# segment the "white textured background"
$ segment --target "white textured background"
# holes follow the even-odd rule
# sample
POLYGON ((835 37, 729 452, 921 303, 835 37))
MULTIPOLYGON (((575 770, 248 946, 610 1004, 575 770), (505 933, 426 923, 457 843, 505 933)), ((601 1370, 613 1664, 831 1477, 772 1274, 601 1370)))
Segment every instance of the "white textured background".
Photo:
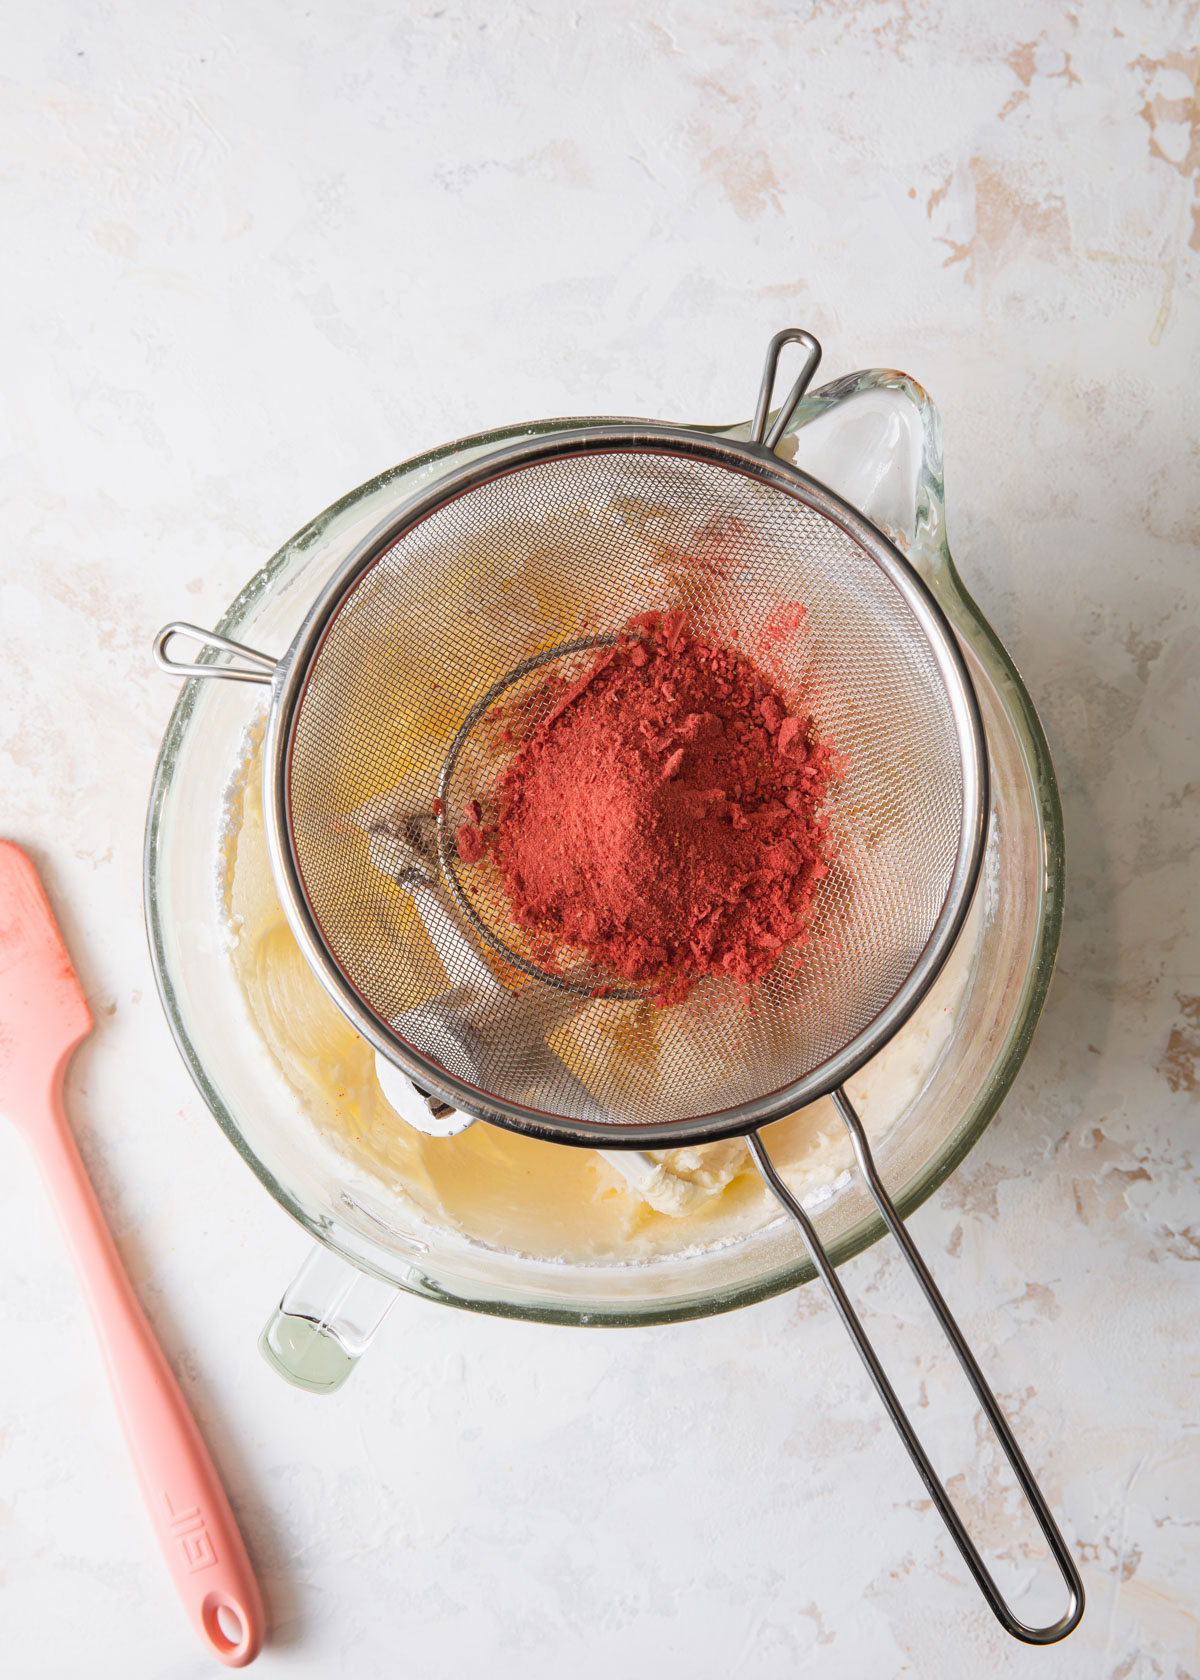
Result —
MULTIPOLYGON (((45 0, 6 8, 0 71, 4 544, 0 561, 0 826, 40 862, 98 1017, 69 1082, 73 1118, 127 1262, 224 1470, 263 1581, 274 1626, 264 1676, 559 1677, 1032 1676, 1042 1680, 1192 1680, 1200 1673, 1196 1120, 1200 1058, 1200 935, 1196 910, 1200 268, 1200 34, 1196 6, 1131 0, 764 0, 567 4, 45 0), (726 422, 749 413, 766 336, 795 321, 826 342, 826 376, 871 364, 903 366, 929 387, 946 420, 950 536, 964 574, 1020 664, 1047 726, 1066 800, 1071 888, 1059 970, 1036 1043, 1012 1097, 966 1165, 914 1221, 1074 1540, 1091 1600, 1082 1630, 1052 1653, 1009 1643, 978 1603, 825 1305, 813 1290, 701 1325, 623 1333, 520 1327, 402 1301, 348 1389, 326 1401, 287 1390, 258 1359, 254 1338, 304 1242, 223 1142, 177 1060, 155 998, 140 925, 140 839, 150 769, 175 690, 149 666, 151 632, 169 616, 212 621, 267 553, 342 491, 412 452, 488 424, 583 410, 726 422)), ((75 1284, 20 1140, 0 1128, 0 1668, 6 1675, 183 1678, 213 1671, 179 1613, 138 1503, 75 1284)), ((891 1256, 876 1250, 848 1268, 851 1285, 944 1432, 947 1467, 974 1520, 1028 1582, 1022 1531, 891 1256)))

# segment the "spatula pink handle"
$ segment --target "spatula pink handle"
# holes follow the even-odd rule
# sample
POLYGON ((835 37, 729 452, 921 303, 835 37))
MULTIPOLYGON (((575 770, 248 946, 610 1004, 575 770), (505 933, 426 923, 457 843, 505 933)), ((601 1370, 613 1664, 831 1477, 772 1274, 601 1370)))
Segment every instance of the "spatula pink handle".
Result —
POLYGON ((51 1105, 45 1123, 26 1129, 66 1236, 95 1323, 120 1418, 156 1534, 185 1609, 211 1652, 228 1667, 244 1667, 258 1654, 263 1640, 264 1616, 260 1595, 236 1521, 200 1433, 129 1283, 63 1113, 60 1072, 45 1100, 51 1105))

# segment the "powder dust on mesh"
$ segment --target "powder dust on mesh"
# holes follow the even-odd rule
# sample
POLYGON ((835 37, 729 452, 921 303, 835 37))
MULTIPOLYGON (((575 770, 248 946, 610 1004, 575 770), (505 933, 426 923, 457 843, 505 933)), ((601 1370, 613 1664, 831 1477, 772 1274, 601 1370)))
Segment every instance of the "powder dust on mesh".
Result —
POLYGON ((785 955, 798 956, 804 947, 816 885, 827 873, 828 823, 820 808, 829 788, 842 774, 839 758, 746 656, 694 634, 683 612, 642 614, 571 684, 551 677, 546 688, 551 707, 496 782, 485 815, 475 803, 456 835, 461 861, 474 864, 490 854, 500 872, 515 922, 535 936, 550 967, 560 946, 584 951, 597 965, 635 983, 653 983, 659 1004, 679 1002, 703 976, 724 975, 748 984, 765 976, 785 955))

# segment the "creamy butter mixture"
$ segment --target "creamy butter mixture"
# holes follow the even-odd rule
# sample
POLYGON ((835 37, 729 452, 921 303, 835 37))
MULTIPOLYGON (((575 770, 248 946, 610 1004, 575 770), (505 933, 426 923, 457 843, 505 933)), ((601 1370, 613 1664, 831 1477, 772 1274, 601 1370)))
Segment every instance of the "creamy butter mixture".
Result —
MULTIPOLYGON (((250 735, 247 752, 230 786, 224 895, 231 959, 252 1019, 311 1121, 356 1164, 392 1190, 408 1215, 486 1245, 544 1258, 575 1262, 646 1259, 736 1239, 779 1217, 778 1203, 765 1191, 742 1139, 660 1152, 636 1185, 597 1152, 541 1142, 479 1122, 454 1138, 428 1138, 409 1127, 386 1102, 376 1077, 374 1052, 335 1007, 302 957, 285 920, 270 872, 261 806, 260 727, 250 735)), ((978 903, 938 983, 903 1031, 848 1084, 871 1137, 883 1136, 926 1085, 945 1047, 969 981, 978 942, 978 903)), ((842 1123, 827 1098, 775 1124, 766 1133, 772 1155, 790 1186, 805 1195, 847 1171, 851 1158, 842 1123)), ((414 915, 410 901, 397 893, 397 915, 414 915)))

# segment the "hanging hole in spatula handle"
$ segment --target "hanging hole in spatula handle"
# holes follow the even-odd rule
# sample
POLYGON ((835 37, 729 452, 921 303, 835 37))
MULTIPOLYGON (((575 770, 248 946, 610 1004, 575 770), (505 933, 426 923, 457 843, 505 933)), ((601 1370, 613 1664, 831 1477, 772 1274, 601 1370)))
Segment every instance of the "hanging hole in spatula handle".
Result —
POLYGON ((160 669, 172 674, 193 678, 215 678, 269 684, 278 662, 272 657, 233 641, 219 634, 185 622, 171 622, 158 632, 153 645, 154 658, 160 669), (231 658, 240 660, 242 664, 174 660, 166 650, 175 637, 183 637, 228 654, 231 658))
POLYGON ((1018 1618, 1003 1597, 920 1442, 845 1291, 808 1215, 780 1177, 758 1132, 747 1139, 764 1180, 798 1225, 814 1264, 924 1484, 991 1610, 1009 1634, 1028 1644, 1048 1645, 1064 1638, 1075 1629, 1084 1612, 1084 1591, 1076 1564, 1003 1413, 949 1309, 881 1181, 859 1118, 843 1089, 831 1093, 849 1133, 858 1166, 887 1227, 896 1240, 996 1436, 1052 1554, 1069 1592, 1068 1607, 1058 1620, 1044 1627, 1030 1627, 1018 1618))
POLYGON ((815 337, 804 329, 786 328, 774 335, 768 347, 757 405, 750 433, 750 441, 772 451, 776 448, 808 387, 822 357, 822 349, 815 337), (765 431, 776 379, 779 357, 784 346, 792 343, 802 346, 807 354, 799 374, 779 409, 769 433, 765 431))
POLYGON ((253 1661, 261 1644, 261 1635, 255 1635, 253 1618, 240 1603, 221 1590, 208 1593, 201 1608, 202 1627, 215 1656, 228 1667, 242 1667, 253 1661))

